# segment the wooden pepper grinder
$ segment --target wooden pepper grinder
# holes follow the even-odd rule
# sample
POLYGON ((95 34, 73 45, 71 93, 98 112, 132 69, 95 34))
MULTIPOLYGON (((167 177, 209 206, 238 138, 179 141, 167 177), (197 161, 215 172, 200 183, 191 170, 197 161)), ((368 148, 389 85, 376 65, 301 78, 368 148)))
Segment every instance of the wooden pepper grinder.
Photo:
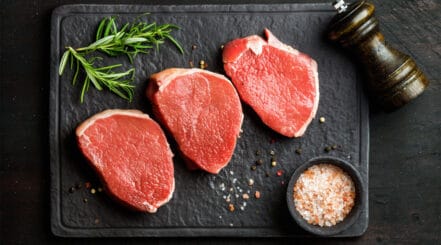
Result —
POLYGON ((328 29, 328 38, 333 41, 338 43, 349 50, 354 54, 365 69, 368 91, 373 98, 387 110, 397 109, 413 99, 423 92, 429 83, 425 76, 417 66, 413 59, 386 44, 383 35, 380 31, 378 21, 374 16, 374 5, 365 1, 358 1, 348 5, 342 0, 340 0, 334 3, 334 7, 339 13, 332 19, 328 29))

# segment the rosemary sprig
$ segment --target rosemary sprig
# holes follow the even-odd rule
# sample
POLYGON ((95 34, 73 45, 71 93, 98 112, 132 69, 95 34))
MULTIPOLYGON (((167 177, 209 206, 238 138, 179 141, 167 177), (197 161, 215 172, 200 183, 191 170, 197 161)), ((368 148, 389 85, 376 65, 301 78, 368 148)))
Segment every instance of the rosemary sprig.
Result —
POLYGON ((118 31, 114 17, 109 17, 102 20, 99 25, 96 35, 96 41, 88 46, 86 47, 78 48, 77 51, 83 51, 88 52, 97 50, 105 53, 111 56, 117 56, 122 54, 126 54, 131 62, 133 62, 133 58, 140 53, 148 53, 148 49, 152 49, 154 45, 159 50, 159 45, 164 43, 167 40, 171 41, 178 49, 182 54, 184 51, 180 44, 172 37, 171 32, 175 29, 180 29, 176 25, 168 24, 158 25, 154 22, 149 24, 145 22, 141 22, 125 25, 118 31))
POLYGON ((102 20, 98 27, 96 35, 96 41, 88 46, 75 49, 71 47, 67 47, 61 59, 59 67, 59 75, 62 75, 68 62, 70 62, 70 68, 75 70, 72 84, 76 84, 81 68, 85 71, 85 76, 82 87, 80 101, 84 102, 84 96, 92 83, 96 89, 101 90, 106 87, 111 91, 121 97, 130 101, 132 100, 134 91, 134 86, 130 84, 134 79, 135 69, 133 68, 123 72, 114 73, 114 69, 123 65, 119 64, 101 67, 94 67, 94 61, 100 57, 87 58, 88 54, 94 51, 100 51, 105 53, 110 56, 127 55, 131 63, 137 54, 142 53, 148 53, 148 50, 155 47, 159 50, 159 45, 163 43, 167 40, 171 41, 178 49, 182 54, 184 51, 180 44, 172 37, 171 32, 175 29, 180 29, 176 26, 171 24, 158 25, 155 23, 149 23, 141 22, 130 24, 128 23, 118 30, 114 17, 109 17, 102 20))
POLYGON ((129 84, 134 80, 135 69, 133 68, 123 72, 116 73, 112 70, 123 65, 119 64, 107 66, 97 68, 93 66, 93 62, 97 57, 88 60, 81 54, 71 47, 68 47, 60 62, 59 73, 60 77, 63 73, 66 66, 70 59, 71 69, 76 66, 74 77, 72 83, 76 84, 80 68, 81 66, 86 74, 83 84, 80 98, 81 104, 84 100, 84 95, 88 90, 91 82, 97 90, 102 90, 103 86, 108 88, 112 92, 125 99, 132 101, 134 85, 129 84))

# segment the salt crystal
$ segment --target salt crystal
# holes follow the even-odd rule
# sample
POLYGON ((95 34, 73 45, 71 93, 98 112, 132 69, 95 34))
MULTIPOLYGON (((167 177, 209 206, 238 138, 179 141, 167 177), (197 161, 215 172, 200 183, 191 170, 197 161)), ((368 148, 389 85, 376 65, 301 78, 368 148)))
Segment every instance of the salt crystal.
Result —
POLYGON ((254 184, 254 180, 253 179, 249 179, 248 181, 248 185, 251 186, 254 184))

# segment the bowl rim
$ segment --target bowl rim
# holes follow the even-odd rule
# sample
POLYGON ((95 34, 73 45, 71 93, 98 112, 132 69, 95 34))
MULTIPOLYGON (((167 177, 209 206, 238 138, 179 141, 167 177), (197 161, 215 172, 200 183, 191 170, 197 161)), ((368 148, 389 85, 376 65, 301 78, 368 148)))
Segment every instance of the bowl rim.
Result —
POLYGON ((297 168, 292 175, 288 184, 286 196, 288 208, 291 215, 297 224, 305 230, 313 234, 320 236, 330 236, 339 234, 353 225, 360 215, 364 203, 366 202, 365 197, 366 188, 359 172, 354 166, 354 165, 340 158, 329 156, 320 156, 308 160, 297 168), (301 173, 310 167, 318 164, 331 164, 340 168, 349 175, 354 183, 356 192, 355 203, 349 214, 340 222, 333 226, 327 227, 322 227, 310 224, 302 217, 295 207, 293 195, 293 189, 295 184, 301 173))

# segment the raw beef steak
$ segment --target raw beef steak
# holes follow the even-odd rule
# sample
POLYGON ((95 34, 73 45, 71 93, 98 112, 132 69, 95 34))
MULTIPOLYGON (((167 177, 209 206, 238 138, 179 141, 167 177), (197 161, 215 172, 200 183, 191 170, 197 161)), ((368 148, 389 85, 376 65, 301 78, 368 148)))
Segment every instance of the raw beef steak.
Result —
POLYGON ((81 150, 98 174, 107 192, 113 197, 124 204, 136 210, 154 213, 158 208, 166 203, 171 199, 175 186, 174 178, 173 155, 170 149, 163 131, 158 124, 147 115, 137 110, 107 110, 93 116, 82 123, 76 130, 77 141, 81 150))
POLYGON ((232 157, 243 120, 243 115, 239 97, 234 87, 228 79, 222 75, 196 68, 192 69, 171 68, 152 75, 146 93, 147 97, 151 100, 155 114, 172 135, 177 143, 182 155, 190 169, 199 168, 213 174, 217 174, 222 168, 226 166, 232 157))
POLYGON ((265 29, 266 40, 256 35, 234 40, 225 45, 223 52, 223 59, 225 72, 231 79, 243 101, 250 105, 264 123, 277 132, 288 137, 298 137, 303 135, 307 127, 315 115, 317 110, 319 98, 319 88, 317 68, 316 62, 310 57, 279 41, 269 30, 265 29))

